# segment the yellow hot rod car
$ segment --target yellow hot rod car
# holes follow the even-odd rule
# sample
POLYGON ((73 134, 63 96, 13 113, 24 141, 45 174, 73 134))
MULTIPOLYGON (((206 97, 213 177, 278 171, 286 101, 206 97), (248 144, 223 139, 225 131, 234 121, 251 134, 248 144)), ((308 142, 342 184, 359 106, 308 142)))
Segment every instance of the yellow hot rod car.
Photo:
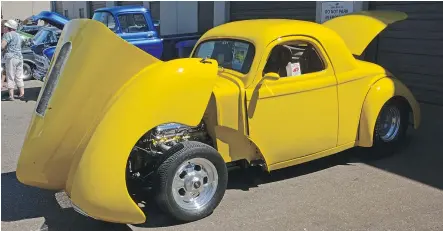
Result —
POLYGON ((249 20, 227 23, 211 29, 200 38, 189 57, 165 62, 157 59, 123 40, 102 24, 94 20, 78 19, 70 21, 64 29, 44 85, 39 96, 18 163, 17 176, 21 183, 42 188, 66 191, 76 211, 96 219, 120 223, 143 223, 147 218, 131 195, 129 181, 151 187, 154 193, 152 197, 163 210, 178 220, 187 221, 197 220, 209 215, 218 205, 224 196, 228 178, 228 166, 245 163, 261 165, 266 171, 276 170, 333 154, 356 146, 374 148, 379 152, 399 143, 404 137, 411 120, 416 129, 420 122, 420 107, 411 92, 387 70, 375 64, 356 59, 375 36, 389 24, 407 18, 403 12, 374 11, 355 13, 333 19, 321 24, 295 20, 273 19, 249 20))

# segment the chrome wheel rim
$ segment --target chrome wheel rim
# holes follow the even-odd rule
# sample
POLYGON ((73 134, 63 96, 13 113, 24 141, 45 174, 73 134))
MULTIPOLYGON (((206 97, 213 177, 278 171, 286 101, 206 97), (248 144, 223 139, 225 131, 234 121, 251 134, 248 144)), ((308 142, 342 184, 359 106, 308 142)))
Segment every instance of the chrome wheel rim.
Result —
POLYGON ((401 115, 400 111, 397 107, 393 106, 385 108, 382 112, 381 117, 379 131, 380 137, 383 141, 387 142, 391 141, 397 136, 400 129, 401 120, 400 115, 401 115))
POLYGON ((188 210, 198 210, 205 206, 213 197, 216 191, 218 183, 218 174, 216 168, 209 160, 202 158, 194 158, 181 164, 176 172, 175 172, 172 184, 172 194, 175 201, 181 208, 188 210))

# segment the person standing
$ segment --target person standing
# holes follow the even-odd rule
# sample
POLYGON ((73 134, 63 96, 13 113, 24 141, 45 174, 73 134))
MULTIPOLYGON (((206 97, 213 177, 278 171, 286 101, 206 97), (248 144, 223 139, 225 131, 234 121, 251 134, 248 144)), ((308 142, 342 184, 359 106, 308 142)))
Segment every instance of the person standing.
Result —
POLYGON ((5 67, 6 71, 7 85, 9 92, 9 100, 14 100, 14 91, 16 85, 20 91, 18 98, 23 100, 24 94, 23 69, 23 57, 21 52, 22 40, 20 35, 16 31, 19 24, 14 20, 9 20, 4 23, 5 29, 5 33, 2 38, 2 50, 4 51, 5 67))

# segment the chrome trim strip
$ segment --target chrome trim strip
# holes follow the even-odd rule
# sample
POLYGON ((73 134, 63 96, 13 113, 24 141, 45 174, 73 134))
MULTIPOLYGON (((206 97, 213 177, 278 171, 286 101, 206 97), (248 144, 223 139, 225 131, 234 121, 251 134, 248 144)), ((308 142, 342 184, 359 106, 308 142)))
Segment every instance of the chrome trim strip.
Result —
POLYGON ((71 201, 72 206, 74 210, 75 211, 80 214, 84 216, 89 217, 94 219, 94 218, 90 216, 85 212, 82 210, 71 201))

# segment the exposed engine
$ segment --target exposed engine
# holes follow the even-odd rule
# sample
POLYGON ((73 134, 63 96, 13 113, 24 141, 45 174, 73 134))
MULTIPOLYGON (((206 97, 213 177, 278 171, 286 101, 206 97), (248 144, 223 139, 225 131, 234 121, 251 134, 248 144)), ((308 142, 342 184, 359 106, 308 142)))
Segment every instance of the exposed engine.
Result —
POLYGON ((203 120, 199 125, 192 127, 176 123, 171 123, 160 125, 144 135, 137 143, 132 150, 128 163, 128 170, 131 178, 145 178, 149 176, 155 168, 158 163, 160 158, 165 152, 178 143, 185 141, 197 141, 208 144, 212 146, 212 141, 207 132, 203 120))

